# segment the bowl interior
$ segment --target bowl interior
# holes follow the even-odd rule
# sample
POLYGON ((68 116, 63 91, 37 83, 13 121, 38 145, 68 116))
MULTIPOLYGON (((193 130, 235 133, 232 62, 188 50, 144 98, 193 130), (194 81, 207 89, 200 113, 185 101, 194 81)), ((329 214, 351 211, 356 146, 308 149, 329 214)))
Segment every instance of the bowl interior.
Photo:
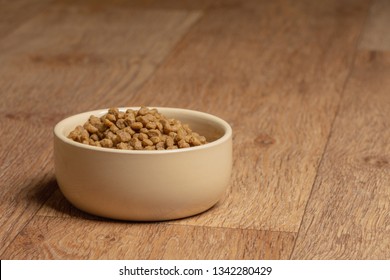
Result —
MULTIPOLYGON (((202 112, 184 109, 157 107, 150 107, 155 108, 162 114, 169 118, 173 118, 179 120, 183 123, 188 124, 193 131, 205 136, 209 143, 222 140, 220 138, 228 137, 231 133, 231 129, 228 123, 218 117, 202 112)), ((88 119, 92 115, 100 117, 107 113, 107 109, 97 110, 83 113, 69 117, 58 123, 53 132, 61 139, 69 143, 95 149, 107 149, 105 148, 99 148, 78 143, 66 137, 77 125, 83 125, 88 119)), ((125 111, 128 109, 138 110, 140 107, 123 107, 118 109, 121 111, 125 111)), ((116 151, 122 151, 121 149, 116 151)))
POLYGON ((185 110, 169 110, 169 109, 165 112, 165 110, 163 109, 158 110, 163 114, 169 118, 173 118, 179 120, 183 123, 188 124, 193 131, 198 133, 201 135, 205 136, 208 142, 212 142, 222 137, 226 132, 226 127, 217 119, 213 116, 207 114, 196 112, 185 110))

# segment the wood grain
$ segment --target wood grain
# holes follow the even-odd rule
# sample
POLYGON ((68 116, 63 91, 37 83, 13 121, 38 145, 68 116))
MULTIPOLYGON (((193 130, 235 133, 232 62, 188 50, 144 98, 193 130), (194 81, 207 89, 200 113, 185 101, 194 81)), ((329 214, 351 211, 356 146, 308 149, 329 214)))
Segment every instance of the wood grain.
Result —
POLYGON ((231 229, 184 226, 175 226, 164 223, 139 223, 135 224, 97 221, 78 219, 43 217, 36 217, 20 234, 13 243, 1 257, 3 259, 138 259, 270 259, 286 259, 291 251, 295 234, 291 233, 265 232, 251 230, 231 229))
POLYGON ((390 53, 360 52, 354 70, 347 87, 323 161, 320 167, 317 179, 307 207, 294 252, 292 257, 296 259, 390 259, 390 157, 390 121, 389 117, 390 107, 390 53))
POLYGON ((108 220, 85 212, 75 207, 69 202, 67 200, 61 192, 57 184, 56 183, 55 189, 50 197, 40 209, 36 215, 41 216, 52 217, 71 218, 76 218, 94 220, 108 220))
POLYGON ((76 6, 60 6, 53 5, 40 16, 30 20, 29 24, 21 27, 0 43, 0 91, 13 95, 0 104, 0 111, 5 111, 9 108, 17 108, 21 111, 27 111, 31 113, 50 112, 71 114, 77 112, 104 107, 134 105, 126 103, 135 92, 153 73, 176 43, 197 20, 201 16, 200 12, 193 11, 155 10, 127 10, 114 7, 97 11, 80 8, 76 6))
POLYGON ((113 0, 109 1, 101 0, 85 0, 81 1, 77 0, 57 0, 57 3, 68 6, 70 5, 72 6, 76 5, 80 7, 94 11, 109 9, 115 7, 122 9, 137 8, 135 9, 159 10, 163 9, 164 10, 170 9, 177 10, 203 10, 220 8, 234 9, 238 8, 242 6, 242 1, 238 0, 199 0, 195 1, 191 0, 166 0, 162 1, 158 0, 113 0))
POLYGON ((174 45, 196 21, 201 14, 195 11, 146 11, 111 9, 96 12, 80 9, 75 6, 68 7, 52 5, 38 16, 33 18, 0 41, 0 91, 1 95, 0 112, 2 137, 0 141, 1 148, 0 197, 1 212, 0 219, 0 254, 6 248, 57 187, 54 180, 52 154, 52 130, 56 122, 72 113, 105 106, 122 106, 124 97, 131 94, 152 74, 174 45), (121 89, 124 85, 128 88, 124 93, 121 89))
POLYGON ((234 167, 230 189, 220 204, 204 214, 178 223, 218 227, 245 228, 293 232, 298 230, 317 170, 332 124, 357 43, 368 10, 368 1, 349 1, 350 9, 341 9, 339 1, 328 1, 319 5, 303 1, 299 2, 281 1, 264 2, 249 1, 246 8, 235 10, 209 10, 179 45, 175 52, 131 101, 162 106, 191 108, 215 114, 225 119, 232 125, 234 134, 234 167))
POLYGON ((386 0, 375 0, 370 12, 364 32, 361 40, 359 46, 360 49, 390 51, 390 34, 389 30, 390 22, 390 2, 386 0))
POLYGON ((390 60, 387 29, 389 6, 385 0, 333 0, 321 1, 299 0, 255 1, 224 0, 178 1, 74 0, 29 1, 1 1, 0 18, 0 132, 0 259, 334 259, 388 259, 390 250, 389 182, 390 172, 389 120, 390 60), (139 105, 181 107, 204 111, 222 117, 232 125, 234 133, 234 167, 229 189, 217 205, 205 213, 185 219, 160 223, 139 223, 112 221, 87 214, 71 206, 60 193, 54 177, 52 154, 52 128, 56 122, 70 114, 102 107, 139 105))
POLYGON ((0 0, 0 40, 4 37, 11 33, 22 25, 28 23, 29 20, 40 13, 47 7, 52 0, 42 0, 38 1, 24 0, 16 0, 10 1, 4 0, 0 0))
POLYGON ((8 133, 2 133, 2 138, 0 142, 0 226, 0 255, 35 214, 54 190, 53 185, 55 183, 51 158, 52 155, 51 134, 44 129, 44 118, 31 118, 29 123, 20 120, 23 116, 17 116, 10 114, 6 114, 0 123, 0 131, 8 133), (35 135, 35 137, 30 139, 27 135, 35 135))
MULTIPOLYGON (((135 96, 129 96, 127 103, 190 108, 212 113, 224 118, 232 125, 234 132, 234 166, 231 186, 224 198, 216 207, 201 215, 174 223, 217 227, 244 228, 294 232, 298 231, 305 207, 338 105, 340 95, 348 73, 353 54, 368 8, 367 0, 351 3, 353 9, 342 10, 343 18, 337 1, 319 6, 301 2, 292 6, 285 1, 269 2, 246 2, 247 7, 240 9, 209 10, 179 45, 175 51, 135 96), (299 29, 299 36, 291 31, 299 29), (280 12, 280 17, 275 17, 275 11, 280 12)), ((65 205, 56 209, 71 209, 65 205)), ((54 213, 52 207, 49 212, 54 213)))

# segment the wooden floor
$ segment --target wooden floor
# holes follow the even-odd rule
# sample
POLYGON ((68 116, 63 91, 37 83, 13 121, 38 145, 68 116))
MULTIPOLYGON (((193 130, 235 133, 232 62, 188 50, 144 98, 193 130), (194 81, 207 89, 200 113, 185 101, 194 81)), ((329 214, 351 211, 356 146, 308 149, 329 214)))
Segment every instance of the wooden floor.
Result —
POLYGON ((19 0, 0 2, 0 234, 0 259, 390 259, 390 0, 337 0, 217 1, 143 0, 134 1, 19 0), (81 212, 69 204, 59 191, 54 175, 52 127, 64 117, 84 111, 115 106, 136 106, 140 105, 190 108, 214 114, 228 121, 234 130, 234 165, 230 186, 223 198, 214 208, 198 216, 180 220, 157 223, 137 223, 106 220, 81 212))

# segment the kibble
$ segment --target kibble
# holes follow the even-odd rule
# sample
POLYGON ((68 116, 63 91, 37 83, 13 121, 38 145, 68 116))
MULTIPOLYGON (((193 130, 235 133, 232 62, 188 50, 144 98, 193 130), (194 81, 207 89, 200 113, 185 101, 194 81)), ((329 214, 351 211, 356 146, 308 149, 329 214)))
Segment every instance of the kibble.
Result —
POLYGON ((128 150, 166 150, 186 148, 202 145, 207 143, 206 138, 192 131, 187 124, 182 124, 179 120, 169 119, 159 113, 157 109, 150 109, 146 107, 142 107, 138 110, 127 109, 124 113, 117 108, 110 108, 107 113, 101 117, 91 116, 83 126, 79 125, 74 130, 69 133, 68 138, 83 144, 99 147, 128 150))

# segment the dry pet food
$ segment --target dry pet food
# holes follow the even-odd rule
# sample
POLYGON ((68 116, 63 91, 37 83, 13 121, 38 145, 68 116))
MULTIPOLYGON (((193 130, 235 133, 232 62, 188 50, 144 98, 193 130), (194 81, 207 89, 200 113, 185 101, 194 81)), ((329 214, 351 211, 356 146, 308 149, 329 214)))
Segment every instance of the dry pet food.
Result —
POLYGON ((150 109, 146 107, 142 107, 138 110, 129 109, 122 113, 118 108, 109 108, 108 113, 99 118, 92 115, 86 123, 82 126, 77 126, 67 137, 81 143, 99 147, 114 148, 128 150, 160 150, 186 148, 201 145, 207 143, 206 138, 191 130, 187 124, 183 124, 178 120, 166 118, 155 109, 150 109))

